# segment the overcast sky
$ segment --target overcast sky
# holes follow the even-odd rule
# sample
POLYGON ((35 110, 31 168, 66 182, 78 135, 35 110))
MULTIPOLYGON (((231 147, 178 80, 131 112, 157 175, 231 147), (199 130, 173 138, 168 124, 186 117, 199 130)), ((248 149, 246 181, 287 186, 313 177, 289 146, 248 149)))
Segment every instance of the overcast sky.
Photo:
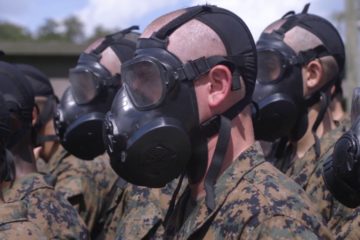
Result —
POLYGON ((46 18, 51 18, 59 21, 69 16, 74 15, 78 17, 85 25, 86 33, 90 34, 95 26, 100 25, 110 29, 117 28, 125 28, 131 25, 139 25, 142 29, 156 17, 173 10, 185 7, 206 3, 229 9, 239 15, 248 25, 256 40, 263 29, 269 24, 279 18, 287 12, 293 10, 300 12, 305 4, 310 2, 311 4, 309 12, 325 17, 332 21, 330 17, 332 13, 344 10, 344 0, 51 0, 0 0, 0 20, 10 21, 24 26, 34 32, 36 28, 43 24, 46 18))

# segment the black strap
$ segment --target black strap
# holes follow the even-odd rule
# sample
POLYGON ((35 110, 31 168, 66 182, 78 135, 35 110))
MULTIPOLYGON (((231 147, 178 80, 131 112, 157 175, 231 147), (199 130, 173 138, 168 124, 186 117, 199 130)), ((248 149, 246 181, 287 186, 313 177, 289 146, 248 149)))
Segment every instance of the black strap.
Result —
POLYGON ((175 208, 175 206, 176 200, 180 190, 181 190, 182 183, 185 175, 185 173, 184 173, 180 176, 179 181, 175 190, 170 201, 168 209, 164 219, 164 226, 166 227, 168 224, 171 216, 175 208))
POLYGON ((206 6, 200 6, 194 7, 188 10, 188 11, 176 18, 171 21, 164 26, 158 31, 154 33, 152 37, 153 37, 160 40, 166 40, 168 36, 170 36, 174 31, 187 22, 193 19, 197 16, 205 12, 210 12, 212 7, 204 5, 206 6))
POLYGON ((37 146, 41 145, 46 142, 55 142, 60 140, 60 138, 56 135, 37 135, 36 140, 36 142, 37 146))
POLYGON ((320 92, 321 96, 320 101, 320 110, 318 115, 312 127, 312 134, 315 140, 314 148, 316 156, 316 158, 319 158, 321 149, 320 148, 320 141, 317 135, 316 136, 316 131, 324 117, 324 116, 329 105, 330 101, 329 97, 323 92, 320 92))
POLYGON ((310 8, 310 3, 307 3, 304 7, 301 13, 302 14, 307 14, 308 12, 309 6, 310 8))
POLYGON ((206 194, 206 199, 205 197, 207 207, 210 212, 214 210, 215 206, 215 192, 214 187, 222 165, 225 156, 229 141, 230 137, 231 127, 231 121, 227 118, 223 116, 220 116, 220 126, 219 135, 214 154, 207 174, 205 178, 205 182, 204 182, 206 194))
POLYGON ((320 45, 316 47, 308 50, 302 51, 299 52, 297 59, 298 60, 297 63, 303 65, 304 65, 317 58, 323 57, 326 56, 332 56, 332 55, 327 49, 324 45, 320 45))
POLYGON ((128 34, 133 30, 138 30, 139 28, 140 27, 135 25, 128 28, 122 30, 118 32, 105 36, 105 39, 94 49, 90 52, 98 55, 100 55, 104 50, 115 42, 119 40, 124 38, 126 34, 128 34))

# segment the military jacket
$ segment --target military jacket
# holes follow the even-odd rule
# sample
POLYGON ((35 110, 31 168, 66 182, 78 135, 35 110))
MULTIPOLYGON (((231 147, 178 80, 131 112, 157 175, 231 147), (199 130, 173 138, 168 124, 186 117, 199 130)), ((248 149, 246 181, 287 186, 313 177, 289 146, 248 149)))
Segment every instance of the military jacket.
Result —
POLYGON ((260 146, 256 143, 240 155, 219 177, 215 185, 215 208, 211 212, 206 206, 204 197, 193 201, 190 195, 190 189, 185 190, 179 200, 166 228, 166 239, 333 239, 330 233, 323 223, 321 218, 311 206, 311 203, 306 194, 297 184, 279 171, 269 163, 265 161, 260 146))
POLYGON ((37 226, 28 219, 28 213, 25 204, 21 201, 10 203, 0 203, 0 240, 24 239, 33 240, 44 240, 48 239, 38 226, 37 226))
POLYGON ((152 238, 155 232, 163 232, 163 225, 172 195, 178 184, 178 179, 171 182, 162 188, 148 188, 125 183, 124 180, 119 181, 114 197, 107 211, 107 217, 103 232, 101 236, 97 239, 104 239, 108 240, 115 239, 145 239, 152 238))
POLYGON ((38 173, 32 173, 14 182, 12 186, 3 187, 2 191, 3 199, 6 204, 21 202, 26 206, 28 220, 40 229, 48 239, 89 239, 87 228, 74 208, 62 197, 60 193, 55 192, 53 187, 48 184, 44 176, 38 173))
POLYGON ((109 160, 105 154, 90 161, 82 160, 77 158, 69 153, 60 145, 59 148, 51 158, 43 171, 50 174, 54 178, 55 188, 56 191, 62 193, 69 202, 75 207, 86 224, 90 232, 92 232, 99 218, 106 197, 117 178, 117 176, 110 166, 109 160))

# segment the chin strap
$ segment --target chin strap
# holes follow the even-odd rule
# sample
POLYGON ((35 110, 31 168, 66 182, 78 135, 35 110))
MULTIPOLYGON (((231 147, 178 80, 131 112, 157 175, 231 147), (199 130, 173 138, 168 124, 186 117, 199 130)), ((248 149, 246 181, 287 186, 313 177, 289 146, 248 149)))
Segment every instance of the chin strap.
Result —
POLYGON ((46 142, 56 142, 60 141, 60 138, 56 135, 37 135, 36 138, 36 146, 39 146, 46 142))
POLYGON ((215 191, 214 187, 222 166, 230 138, 231 122, 229 119, 223 116, 219 116, 220 120, 220 124, 219 137, 216 146, 215 150, 208 172, 205 178, 205 184, 206 197, 205 199, 207 207, 210 212, 214 210, 215 206, 215 191))
POLYGON ((176 204, 177 197, 181 189, 182 184, 185 174, 184 172, 181 176, 180 175, 179 181, 175 190, 169 203, 169 206, 166 215, 164 219, 164 226, 167 226, 169 222, 171 216, 175 208, 175 204, 176 204))
POLYGON ((319 158, 320 157, 321 149, 319 137, 316 134, 316 132, 323 119, 327 109, 330 103, 330 99, 324 92, 320 92, 320 109, 316 119, 312 127, 312 134, 314 138, 315 141, 314 148, 316 156, 316 158, 319 158))

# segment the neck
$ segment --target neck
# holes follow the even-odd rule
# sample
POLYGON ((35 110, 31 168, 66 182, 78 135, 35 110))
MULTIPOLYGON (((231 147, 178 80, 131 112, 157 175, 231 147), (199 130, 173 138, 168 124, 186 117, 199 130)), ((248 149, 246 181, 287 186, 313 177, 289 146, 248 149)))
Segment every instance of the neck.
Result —
POLYGON ((14 158, 15 167, 16 171, 16 175, 15 179, 19 179, 30 173, 36 172, 35 157, 34 158, 33 148, 31 144, 31 141, 23 140, 25 141, 21 141, 15 146, 11 149, 11 153, 13 154, 14 158))
MULTIPOLYGON (((252 145, 255 141, 253 132, 253 128, 250 108, 246 107, 240 114, 231 121, 231 129, 229 142, 223 162, 221 167, 220 172, 218 177, 229 167, 240 154, 252 145)), ((202 180, 195 184, 190 184, 191 193, 193 198, 196 199, 205 195, 204 182, 206 174, 207 175, 214 153, 218 139, 218 134, 217 134, 208 140, 208 158, 207 169, 202 180)))
POLYGON ((331 102, 330 108, 331 106, 333 120, 339 122, 344 119, 345 113, 342 106, 341 101, 336 98, 331 102))
MULTIPOLYGON (((320 108, 320 104, 318 103, 313 106, 309 108, 308 117, 308 126, 307 130, 305 134, 299 141, 295 142, 292 143, 296 150, 296 157, 298 158, 302 158, 315 143, 315 140, 312 133, 312 128, 314 124, 319 113, 320 108)), ((327 110, 324 116, 324 117, 316 131, 316 135, 320 140, 323 136, 325 134, 336 127, 333 120, 332 116, 329 110, 327 110)))

